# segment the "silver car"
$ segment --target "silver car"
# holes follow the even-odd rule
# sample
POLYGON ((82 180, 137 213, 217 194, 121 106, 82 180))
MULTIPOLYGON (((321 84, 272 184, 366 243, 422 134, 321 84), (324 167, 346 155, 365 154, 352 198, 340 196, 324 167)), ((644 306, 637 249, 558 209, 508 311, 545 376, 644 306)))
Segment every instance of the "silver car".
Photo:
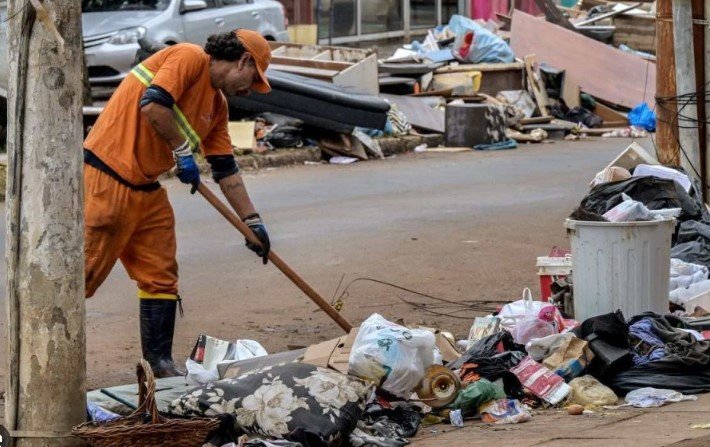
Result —
MULTIPOLYGON (((283 5, 276 0, 82 0, 82 20, 85 54, 91 84, 118 84, 139 60, 152 50, 175 43, 188 42, 204 45, 209 35, 239 28, 244 28, 258 31, 269 40, 288 41, 287 24, 283 5)), ((0 0, 0 96, 6 96, 7 82, 7 5, 5 0, 0 0)))
POLYGON ((209 35, 239 28, 256 30, 269 40, 288 41, 284 6, 276 0, 82 0, 82 19, 85 53, 90 82, 94 84, 112 84, 122 80, 139 59, 151 50, 176 43, 189 42, 204 45, 209 35))

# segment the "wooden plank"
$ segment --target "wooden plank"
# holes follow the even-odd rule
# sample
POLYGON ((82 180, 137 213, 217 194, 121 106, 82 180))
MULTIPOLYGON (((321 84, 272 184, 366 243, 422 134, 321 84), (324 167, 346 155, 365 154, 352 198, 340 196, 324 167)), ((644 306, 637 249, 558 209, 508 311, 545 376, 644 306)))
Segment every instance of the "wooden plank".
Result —
POLYGON ((539 109, 542 116, 545 117, 550 116, 547 109, 548 103, 548 98, 544 87, 541 83, 539 74, 534 66, 537 57, 534 54, 525 56, 525 64, 526 72, 529 83, 534 95, 535 101, 539 109))
POLYGON ((328 70, 298 66, 293 66, 277 64, 272 63, 268 67, 272 69, 296 74, 303 76, 320 79, 324 79, 329 80, 336 76, 340 72, 337 70, 328 70))
POLYGON ((477 71, 486 72, 500 71, 517 70, 522 70, 526 67, 523 62, 514 62, 510 63, 491 63, 469 64, 448 65, 435 70, 435 74, 459 72, 477 71))
POLYGON ((551 122, 553 118, 554 117, 548 116, 546 117, 534 117, 521 119, 520 122, 521 125, 536 124, 546 124, 551 122))
POLYGON ((273 56, 271 62, 273 64, 292 66, 298 66, 328 70, 334 70, 339 71, 347 69, 354 65, 353 63, 343 62, 337 62, 326 60, 318 60, 301 58, 278 56, 273 56))
POLYGON ((637 8, 644 4, 640 1, 639 3, 635 3, 624 8, 595 16, 591 18, 578 22, 574 23, 574 27, 578 27, 591 24, 601 20, 614 17, 637 8))
POLYGON ((599 102, 597 102, 593 111, 597 115, 607 124, 613 122, 622 122, 621 126, 625 125, 628 121, 626 116, 619 112, 599 102))
POLYGON ((568 78, 565 76, 562 93, 562 96, 565 103, 570 109, 577 107, 581 105, 580 94, 581 92, 579 86, 572 78, 568 78))
POLYGON ((655 64, 586 37, 576 32, 565 29, 517 10, 513 14, 511 45, 517 55, 536 54, 538 62, 544 62, 559 69, 565 69, 568 76, 577 80, 581 89, 593 95, 609 102, 631 108, 644 101, 653 102, 655 97, 656 73, 655 64))

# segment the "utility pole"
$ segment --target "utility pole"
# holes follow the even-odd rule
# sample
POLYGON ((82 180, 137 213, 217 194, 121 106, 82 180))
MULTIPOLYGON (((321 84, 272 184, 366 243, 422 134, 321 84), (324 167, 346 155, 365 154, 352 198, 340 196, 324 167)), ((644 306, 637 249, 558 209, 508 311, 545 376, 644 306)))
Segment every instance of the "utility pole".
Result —
MULTIPOLYGON (((672 0, 657 0, 656 33, 656 51, 657 59, 656 63, 657 81, 656 89, 658 97, 670 98, 677 96, 676 83, 674 40, 672 9, 672 0)), ((667 104, 662 104, 657 107, 657 119, 656 144, 659 161, 664 164, 680 166, 680 152, 678 144, 678 127, 675 121, 677 110, 675 103, 671 102, 667 104)))
POLYGON ((65 447, 84 445, 70 435, 71 427, 86 419, 86 367, 84 291, 82 145, 82 82, 83 56, 81 48, 81 1, 75 0, 8 0, 8 46, 9 64, 7 221, 6 248, 7 276, 7 336, 8 344, 5 422, 16 447, 65 447))
MULTIPOLYGON (((672 0, 673 30, 674 35, 676 84, 678 95, 691 94, 697 92, 695 65, 695 55, 693 33, 692 7, 691 0, 672 0)), ((700 180, 702 176, 702 168, 700 152, 698 121, 698 107, 694 104, 684 105, 682 101, 678 104, 679 112, 683 117, 678 117, 680 148, 681 148, 680 163, 691 178, 700 180)))

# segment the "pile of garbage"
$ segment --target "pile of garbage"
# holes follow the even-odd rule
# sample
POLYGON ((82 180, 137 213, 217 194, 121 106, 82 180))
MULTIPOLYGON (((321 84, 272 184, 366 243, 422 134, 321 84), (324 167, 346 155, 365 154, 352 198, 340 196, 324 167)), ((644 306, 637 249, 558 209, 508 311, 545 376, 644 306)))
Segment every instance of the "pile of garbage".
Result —
POLYGON ((510 16, 498 14, 496 20, 474 19, 454 14, 448 23, 429 30, 424 38, 402 46, 390 55, 378 55, 374 50, 327 46, 272 43, 273 59, 268 73, 273 89, 271 94, 229 98, 233 117, 259 122, 260 114, 266 112, 301 121, 302 126, 288 126, 286 139, 278 123, 275 136, 268 137, 274 123, 268 121, 262 133, 257 126, 256 153, 282 147, 319 146, 324 159, 344 163, 384 157, 377 144, 379 138, 439 134, 445 147, 484 150, 514 149, 521 143, 592 137, 642 137, 655 130, 656 117, 646 98, 653 98, 655 83, 654 55, 648 53, 645 37, 635 33, 655 15, 645 5, 612 4, 585 10, 578 6, 562 10, 553 1, 545 0, 546 21, 515 9, 510 16), (635 44, 645 51, 635 51, 629 47, 635 44))
MULTIPOLYGON (((666 403, 697 399, 692 393, 710 392, 710 342, 672 315, 640 314, 626 320, 619 311, 593 317, 580 323, 567 317, 549 302, 533 300, 529 290, 523 299, 507 304, 493 315, 476 318, 466 339, 455 341, 451 334, 430 328, 402 326, 375 313, 346 336, 301 349, 270 355, 255 341, 242 340, 232 343, 201 335, 187 364, 189 385, 175 387, 159 406, 164 413, 176 417, 220 417, 224 424, 205 441, 205 446, 404 446, 424 425, 449 424, 459 427, 472 424, 516 424, 532 420, 537 408, 560 408, 575 416, 626 406, 657 407, 666 403), (625 396, 625 403, 619 405, 619 396, 625 396)), ((103 404, 89 397, 91 416, 100 421, 118 416, 110 414, 105 395, 114 396, 120 392, 103 390, 103 404)))

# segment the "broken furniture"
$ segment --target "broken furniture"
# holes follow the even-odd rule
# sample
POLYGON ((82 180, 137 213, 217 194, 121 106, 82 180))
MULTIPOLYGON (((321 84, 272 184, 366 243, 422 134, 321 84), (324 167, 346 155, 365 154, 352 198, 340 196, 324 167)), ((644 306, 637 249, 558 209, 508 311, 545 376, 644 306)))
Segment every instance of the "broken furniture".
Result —
POLYGON ((312 45, 305 45, 277 42, 270 42, 272 57, 270 65, 271 69, 295 74, 330 82, 336 85, 356 88, 363 92, 375 95, 379 93, 377 54, 374 50, 312 45))

